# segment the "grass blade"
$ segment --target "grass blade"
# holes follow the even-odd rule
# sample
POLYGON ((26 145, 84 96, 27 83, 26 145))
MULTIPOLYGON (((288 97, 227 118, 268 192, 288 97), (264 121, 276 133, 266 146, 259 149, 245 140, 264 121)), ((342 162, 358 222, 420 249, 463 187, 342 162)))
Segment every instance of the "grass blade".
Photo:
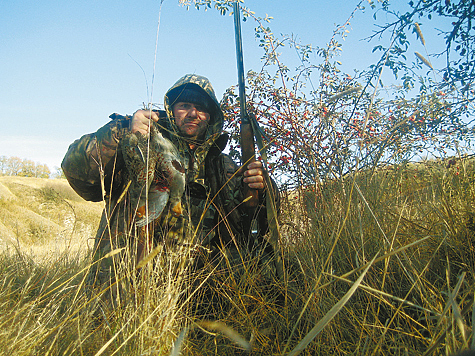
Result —
POLYGON ((424 56, 417 52, 414 52, 417 57, 427 66, 432 69, 433 69, 433 66, 431 64, 424 56))
POLYGON ((222 322, 216 321, 203 321, 196 323, 190 327, 185 327, 180 333, 175 341, 171 352, 169 356, 179 356, 181 351, 182 346, 188 332, 196 327, 200 327, 201 328, 218 332, 226 336, 239 346, 245 350, 249 352, 251 351, 251 344, 246 340, 238 333, 233 329, 222 322))
POLYGON ((246 340, 238 333, 233 329, 226 325, 225 323, 217 321, 203 321, 198 323, 198 325, 207 329, 216 331, 221 333, 226 336, 230 339, 235 343, 247 351, 251 351, 251 347, 250 343, 246 340))
POLYGON ((179 356, 183 345, 183 343, 190 328, 186 327, 182 329, 174 343, 174 344, 169 356, 179 356))
POLYGON ((416 23, 414 24, 416 32, 422 44, 425 46, 425 40, 420 27, 419 23, 416 23))
POLYGON ((329 323, 337 314, 344 306, 349 300, 358 288, 367 272, 373 263, 376 257, 374 257, 372 261, 368 264, 366 268, 344 296, 340 299, 314 327, 301 341, 287 356, 293 356, 297 355, 305 349, 313 340, 329 323))

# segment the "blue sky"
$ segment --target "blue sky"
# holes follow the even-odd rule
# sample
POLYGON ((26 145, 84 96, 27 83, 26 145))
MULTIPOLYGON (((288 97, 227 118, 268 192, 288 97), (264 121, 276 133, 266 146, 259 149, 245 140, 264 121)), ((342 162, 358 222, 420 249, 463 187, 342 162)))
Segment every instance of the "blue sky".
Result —
MULTIPOLYGON (((0 5, 0 120, 2 127, 0 134, 0 155, 16 156, 47 164, 53 170, 58 167, 70 143, 84 134, 93 132, 106 123, 111 113, 131 114, 147 101, 151 91, 156 35, 160 4, 160 0, 103 0, 63 1, 3 0, 0 5)), ((164 0, 162 8, 152 102, 162 103, 164 93, 178 78, 187 73, 196 73, 209 77, 220 100, 226 88, 237 83, 233 20, 232 16, 221 16, 214 8, 207 11, 181 7, 176 0, 164 0)), ((292 2, 280 0, 247 0, 244 5, 263 17, 268 14, 274 18, 270 25, 274 33, 296 34, 305 43, 323 46, 330 40, 335 24, 341 24, 348 18, 358 1, 344 0, 323 1, 299 0, 292 2)), ((367 13, 358 12, 351 24, 349 36, 344 43, 342 61, 346 68, 363 68, 371 63, 371 46, 359 40, 371 33, 373 21, 369 10, 367 13)), ((242 22, 245 70, 260 69, 261 51, 254 37, 254 22, 242 22)))

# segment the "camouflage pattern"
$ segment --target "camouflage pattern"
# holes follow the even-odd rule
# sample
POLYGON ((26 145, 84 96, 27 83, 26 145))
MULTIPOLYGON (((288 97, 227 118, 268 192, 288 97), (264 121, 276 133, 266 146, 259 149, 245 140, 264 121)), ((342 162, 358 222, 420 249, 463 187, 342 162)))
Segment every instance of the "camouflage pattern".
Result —
POLYGON ((94 133, 85 135, 73 143, 69 148, 62 163, 62 168, 72 188, 86 200, 95 201, 105 200, 105 207, 99 228, 95 237, 94 258, 96 262, 91 269, 89 284, 101 284, 114 279, 114 260, 134 259, 136 264, 154 245, 165 243, 170 246, 187 245, 194 247, 199 257, 193 263, 198 267, 218 256, 220 251, 233 249, 250 250, 257 244, 261 244, 267 230, 266 211, 261 205, 257 210, 260 232, 259 242, 249 237, 248 228, 245 222, 249 219, 247 210, 242 207, 243 195, 242 190, 243 186, 242 177, 236 174, 238 167, 229 156, 222 152, 227 143, 228 137, 223 131, 224 117, 211 85, 206 78, 196 75, 186 75, 174 84, 165 96, 165 112, 157 111, 160 117, 159 123, 155 123, 157 129, 177 147, 181 166, 185 168, 186 188, 182 198, 183 215, 179 216, 170 213, 170 209, 165 209, 163 214, 146 226, 135 226, 134 215, 136 209, 131 202, 131 179, 125 168, 122 139, 129 133, 130 116, 111 115, 111 121, 94 133), (204 142, 194 150, 190 150, 186 140, 180 136, 172 115, 172 108, 167 95, 170 90, 191 84, 206 93, 216 105, 216 109, 211 115, 204 142), (128 247, 110 258, 100 259, 112 251, 124 247, 128 247))

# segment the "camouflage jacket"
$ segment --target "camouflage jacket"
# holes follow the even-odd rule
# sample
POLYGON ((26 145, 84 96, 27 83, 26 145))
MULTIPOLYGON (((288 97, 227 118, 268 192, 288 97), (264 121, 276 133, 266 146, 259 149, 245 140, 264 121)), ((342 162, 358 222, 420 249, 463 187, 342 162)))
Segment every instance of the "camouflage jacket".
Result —
MULTIPOLYGON (((187 144, 180 136, 172 118, 171 106, 165 94, 165 111, 159 111, 160 120, 156 124, 161 133, 172 141, 179 150, 186 173, 186 189, 182 199, 182 205, 186 208, 183 217, 175 218, 163 215, 160 220, 149 226, 155 242, 166 239, 181 243, 193 244, 211 251, 220 246, 236 245, 251 247, 258 241, 251 240, 246 222, 250 220, 247 209, 243 208, 243 187, 242 176, 236 174, 238 167, 229 156, 222 152, 227 143, 228 135, 222 132, 224 117, 212 88, 205 78, 194 75, 187 75, 181 79, 169 90, 186 85, 197 85, 211 97, 216 106, 215 112, 212 116, 204 142, 194 151, 190 150, 187 144)), ((95 249, 101 256, 117 247, 122 247, 128 242, 143 238, 143 234, 133 223, 133 208, 129 203, 127 187, 130 178, 124 168, 124 161, 121 149, 121 139, 129 129, 130 116, 111 114, 111 121, 94 133, 85 135, 73 143, 69 148, 62 163, 62 168, 72 188, 83 198, 90 201, 106 200, 105 208, 95 240, 95 249)), ((258 240, 267 232, 266 210, 262 203, 256 211, 259 229, 258 240)), ((261 203, 265 201, 261 193, 261 203)))

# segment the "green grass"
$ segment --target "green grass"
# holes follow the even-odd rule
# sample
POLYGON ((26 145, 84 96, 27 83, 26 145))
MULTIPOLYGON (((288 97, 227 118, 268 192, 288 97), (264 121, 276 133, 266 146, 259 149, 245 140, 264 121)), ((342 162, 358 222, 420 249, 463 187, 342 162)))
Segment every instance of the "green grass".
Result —
MULTIPOLYGON (((248 342, 252 347, 251 355, 288 355, 306 338, 310 340, 301 355, 449 355, 461 349, 470 347, 474 341, 472 329, 475 261, 475 162, 467 157, 447 167, 447 162, 429 162, 356 173, 339 181, 327 181, 283 195, 284 206, 280 220, 283 237, 281 247, 286 266, 286 274, 283 280, 249 261, 241 268, 229 273, 206 269, 198 273, 190 270, 186 253, 172 257, 161 253, 138 274, 127 262, 121 265, 123 281, 122 298, 114 308, 94 297, 84 289, 84 277, 90 261, 87 255, 70 251, 48 255, 39 260, 30 257, 26 251, 11 249, 0 254, 0 353, 22 355, 170 355, 174 344, 185 355, 241 355, 248 342), (354 283, 369 267, 360 283, 354 283)), ((64 195, 58 187, 42 188, 41 203, 64 204, 62 198, 71 204, 82 203, 64 195)), ((84 224, 90 217, 76 206, 76 225, 84 224)), ((47 230, 39 232, 42 241, 52 239, 47 230)), ((48 216, 54 220, 57 213, 52 207, 48 216)))

